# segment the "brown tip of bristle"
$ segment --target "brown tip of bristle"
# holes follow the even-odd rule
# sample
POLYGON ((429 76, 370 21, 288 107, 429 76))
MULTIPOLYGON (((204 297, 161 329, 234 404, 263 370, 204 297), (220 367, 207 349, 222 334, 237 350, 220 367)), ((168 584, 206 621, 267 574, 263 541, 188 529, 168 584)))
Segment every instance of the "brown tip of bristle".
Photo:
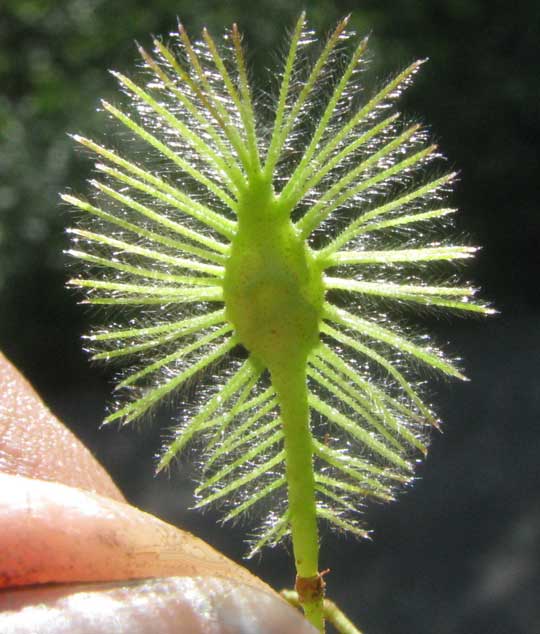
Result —
POLYGON ((335 31, 335 35, 338 35, 342 33, 347 26, 351 16, 351 14, 345 16, 338 24, 335 31))
POLYGON ((178 24, 178 30, 179 34, 185 45, 191 45, 191 42, 188 34, 184 26, 180 21, 178 24))
POLYGON ((154 59, 142 46, 140 47, 139 47, 138 51, 141 57, 148 65, 152 67, 156 67, 156 63, 154 59))

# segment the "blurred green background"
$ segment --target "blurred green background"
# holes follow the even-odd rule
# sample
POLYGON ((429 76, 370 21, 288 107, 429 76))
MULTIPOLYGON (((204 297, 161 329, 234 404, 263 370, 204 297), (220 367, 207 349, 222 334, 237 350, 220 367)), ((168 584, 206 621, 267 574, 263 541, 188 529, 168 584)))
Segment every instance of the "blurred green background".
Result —
MULTIPOLYGON (((117 88, 107 69, 132 70, 136 54, 133 40, 149 45, 151 33, 165 34, 174 29, 178 15, 192 34, 206 24, 215 35, 237 20, 248 43, 253 74, 263 83, 265 69, 275 67, 285 31, 305 7, 312 27, 325 34, 343 14, 352 13, 352 26, 361 34, 372 32, 372 77, 383 78, 416 58, 430 57, 414 88, 408 92, 401 108, 429 124, 452 166, 462 174, 453 200, 462 208, 457 231, 484 247, 470 274, 502 313, 489 321, 451 320, 435 324, 441 340, 452 339, 452 349, 465 358, 471 384, 439 386, 439 408, 446 422, 444 436, 437 437, 416 487, 393 506, 368 510, 367 520, 375 531, 373 543, 359 543, 332 535, 324 537, 322 566, 333 568, 328 580, 331 594, 369 634, 529 634, 540 631, 540 482, 538 425, 540 406, 540 299, 538 288, 540 254, 539 169, 540 89, 539 72, 540 6, 537 1, 507 2, 471 0, 306 0, 210 1, 0 0, 0 347, 28 375, 54 411, 82 437, 112 473, 134 503, 197 532, 236 559, 243 555, 242 528, 216 528, 216 515, 190 512, 191 490, 188 465, 168 478, 152 479, 152 455, 160 445, 158 428, 131 431, 97 430, 111 388, 107 368, 90 367, 81 349, 80 336, 88 327, 88 316, 65 287, 64 228, 70 221, 68 210, 59 204, 58 193, 69 188, 84 193, 91 168, 89 160, 74 150, 68 131, 96 137, 104 121, 96 110, 99 97, 114 99, 117 88)), ((283 549, 247 564, 276 586, 292 584, 288 553, 283 549)))

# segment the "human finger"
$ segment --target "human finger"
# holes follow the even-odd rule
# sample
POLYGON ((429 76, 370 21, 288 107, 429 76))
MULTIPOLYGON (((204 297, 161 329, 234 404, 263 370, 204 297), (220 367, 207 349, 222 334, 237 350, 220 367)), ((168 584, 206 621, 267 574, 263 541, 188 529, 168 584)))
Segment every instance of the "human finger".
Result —
POLYGON ((92 492, 56 483, 0 473, 0 520, 2 527, 0 538, 0 587, 17 586, 44 583, 59 583, 120 580, 177 575, 216 576, 231 578, 269 591, 268 586, 244 568, 236 564, 198 538, 132 506, 92 492))
POLYGON ((125 499, 108 474, 87 449, 48 409, 29 383, 7 359, 0 351, 0 472, 62 483, 104 495, 120 501, 125 499))

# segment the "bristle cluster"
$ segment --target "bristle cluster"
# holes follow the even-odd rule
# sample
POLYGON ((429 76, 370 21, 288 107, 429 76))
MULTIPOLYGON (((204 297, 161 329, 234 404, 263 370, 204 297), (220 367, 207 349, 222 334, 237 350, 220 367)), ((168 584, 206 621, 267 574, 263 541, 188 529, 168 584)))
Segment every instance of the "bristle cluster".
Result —
POLYGON ((451 244, 434 230, 454 212, 442 202, 456 175, 452 173, 425 179, 426 167, 440 156, 419 125, 403 123, 389 111, 422 64, 415 62, 372 95, 364 96, 360 80, 367 43, 363 39, 346 58, 351 37, 343 20, 310 62, 310 52, 317 46, 302 15, 292 34, 270 123, 257 117, 240 37, 235 25, 220 47, 205 29, 199 42, 192 43, 181 25, 170 49, 157 39, 152 54, 140 49, 144 64, 143 82, 113 73, 127 97, 123 108, 103 101, 103 107, 123 131, 125 151, 78 136, 73 138, 97 157, 92 203, 67 193, 63 199, 82 213, 81 223, 73 230, 71 255, 86 264, 85 273, 69 282, 85 290, 85 302, 117 309, 118 319, 87 337, 95 359, 129 361, 116 392, 126 395, 106 420, 127 423, 142 416, 197 377, 219 368, 225 379, 188 422, 184 422, 160 459, 162 469, 195 437, 203 438, 200 505, 224 502, 229 520, 263 507, 271 519, 253 549, 278 542, 289 530, 285 447, 279 401, 267 368, 249 348, 246 361, 238 362, 234 349, 245 344, 231 321, 224 286, 241 211, 266 182, 272 204, 290 219, 295 236, 305 243, 310 263, 325 291, 319 318, 319 341, 307 357, 306 368, 318 516, 338 529, 366 536, 356 517, 363 500, 392 500, 397 486, 410 481, 416 453, 426 453, 428 427, 439 423, 423 400, 407 359, 459 378, 461 372, 428 341, 412 338, 392 317, 392 307, 407 306, 489 314, 489 308, 474 300, 475 288, 455 284, 453 277, 440 277, 441 265, 471 258, 475 248, 451 244), (441 281, 430 282, 432 268, 441 281))

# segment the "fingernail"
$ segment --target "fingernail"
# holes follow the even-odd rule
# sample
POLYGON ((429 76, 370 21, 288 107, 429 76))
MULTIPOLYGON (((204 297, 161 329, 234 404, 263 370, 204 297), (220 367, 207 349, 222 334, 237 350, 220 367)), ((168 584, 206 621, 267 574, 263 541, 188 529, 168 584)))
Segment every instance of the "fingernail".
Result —
POLYGON ((277 595, 224 578, 208 577, 173 577, 112 584, 92 584, 84 586, 62 586, 6 591, 0 594, 0 631, 4 634, 96 634, 113 631, 117 634, 247 634, 316 634, 315 630, 300 614, 277 595))

